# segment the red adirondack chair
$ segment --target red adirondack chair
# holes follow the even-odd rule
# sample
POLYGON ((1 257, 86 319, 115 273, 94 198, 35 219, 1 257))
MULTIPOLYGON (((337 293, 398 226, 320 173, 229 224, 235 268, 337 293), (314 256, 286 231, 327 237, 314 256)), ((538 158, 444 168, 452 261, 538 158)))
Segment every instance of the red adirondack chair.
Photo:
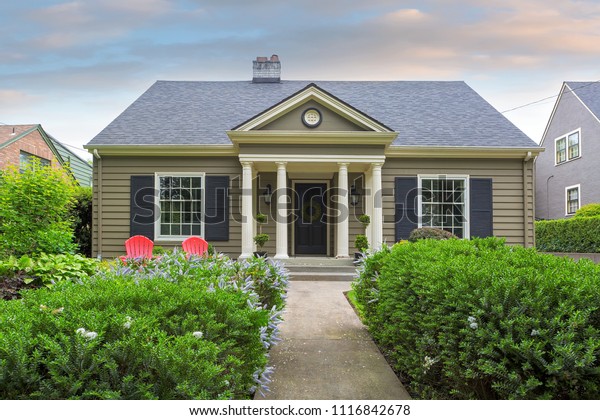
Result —
POLYGON ((206 255, 208 248, 208 243, 203 238, 192 236, 182 241, 182 247, 185 253, 189 256, 193 255, 202 256, 206 255))
POLYGON ((127 255, 118 257, 124 262, 126 259, 139 258, 143 258, 152 259, 153 257, 152 253, 153 249, 153 241, 146 237, 141 235, 136 235, 126 240, 125 245, 127 255))

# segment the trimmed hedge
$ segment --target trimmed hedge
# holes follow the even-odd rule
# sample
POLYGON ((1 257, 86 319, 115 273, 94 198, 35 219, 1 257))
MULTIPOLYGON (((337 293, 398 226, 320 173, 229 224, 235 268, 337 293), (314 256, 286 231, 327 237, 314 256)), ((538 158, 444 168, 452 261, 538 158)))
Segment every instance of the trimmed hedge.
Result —
POLYGON ((364 309, 365 323, 410 391, 416 398, 495 399, 599 399, 600 388, 600 267, 586 260, 575 261, 538 253, 534 250, 507 246, 498 238, 436 241, 426 240, 398 245, 368 257, 353 287, 364 309))
POLYGON ((548 252, 564 252, 595 253, 600 252, 600 217, 576 217, 569 219, 546 220, 535 222, 536 246, 538 250, 548 252))
POLYGON ((457 238, 455 235, 450 232, 437 228, 431 228, 426 227, 414 229, 409 236, 408 241, 413 242, 424 239, 433 239, 442 240, 446 239, 457 238))
POLYGON ((116 264, 112 271, 95 276, 78 284, 73 282, 59 282, 51 289, 23 291, 23 300, 0 302, 0 399, 250 399, 254 391, 266 389, 271 368, 267 367, 269 349, 276 342, 288 275, 278 266, 265 267, 265 261, 257 258, 238 264, 220 255, 202 259, 188 259, 179 251, 152 262, 129 261, 127 265, 116 264))
POLYGON ((600 216, 600 203, 590 203, 579 208, 576 212, 574 216, 575 217, 593 217, 600 216))

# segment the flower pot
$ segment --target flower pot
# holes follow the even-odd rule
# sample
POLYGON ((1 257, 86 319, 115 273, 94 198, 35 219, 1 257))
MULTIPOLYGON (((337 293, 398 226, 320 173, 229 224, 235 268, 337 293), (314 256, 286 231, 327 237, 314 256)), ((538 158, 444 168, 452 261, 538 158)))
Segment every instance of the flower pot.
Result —
POLYGON ((253 253, 255 257, 262 257, 266 258, 268 255, 266 251, 258 251, 253 253))

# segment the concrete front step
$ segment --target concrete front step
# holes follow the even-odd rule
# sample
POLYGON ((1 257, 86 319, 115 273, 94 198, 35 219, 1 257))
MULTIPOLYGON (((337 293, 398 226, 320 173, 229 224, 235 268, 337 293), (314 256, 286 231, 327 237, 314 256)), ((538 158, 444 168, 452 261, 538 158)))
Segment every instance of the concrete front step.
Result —
POLYGON ((291 266, 285 265, 285 268, 291 273, 336 273, 353 274, 357 271, 355 266, 291 266))
POLYGON ((353 281, 356 276, 354 272, 350 273, 336 272, 290 272, 290 280, 295 281, 344 281, 349 282, 353 281))
POLYGON ((282 261, 286 268, 293 267, 354 267, 354 260, 349 258, 341 258, 339 259, 327 257, 293 257, 282 261))
POLYGON ((340 259, 321 257, 294 257, 283 261, 285 268, 289 271, 291 280, 306 281, 352 281, 356 274, 356 268, 352 259, 340 259))

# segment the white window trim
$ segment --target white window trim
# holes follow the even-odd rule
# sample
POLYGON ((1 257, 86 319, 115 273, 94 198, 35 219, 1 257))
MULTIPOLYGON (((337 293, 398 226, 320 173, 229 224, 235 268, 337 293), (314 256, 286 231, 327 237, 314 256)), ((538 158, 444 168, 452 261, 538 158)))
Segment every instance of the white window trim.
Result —
POLYGON ((200 237, 204 238, 205 234, 205 223, 204 219, 205 215, 205 196, 206 174, 203 172, 155 172, 155 207, 158 211, 158 217, 155 216, 154 229, 154 235, 155 241, 173 242, 182 241, 191 236, 198 236, 196 235, 189 235, 169 236, 161 235, 160 232, 161 220, 160 197, 160 185, 159 178, 163 176, 171 176, 175 177, 188 176, 201 177, 201 198, 202 204, 201 213, 202 211, 201 232, 200 237))
POLYGON ((565 187, 565 215, 567 216, 571 216, 575 214, 576 213, 570 213, 568 212, 569 208, 568 203, 569 202, 568 197, 568 191, 573 189, 577 189, 578 191, 578 209, 581 208, 581 201, 582 203, 581 194, 581 189, 580 184, 576 184, 571 186, 565 187))
POLYGON ((562 165, 567 163, 578 159, 582 157, 582 142, 581 127, 576 129, 558 137, 554 141, 554 154, 555 166, 562 165), (579 133, 579 157, 569 159, 569 148, 568 137, 575 133, 579 133), (557 141, 563 139, 564 137, 566 148, 565 150, 566 160, 562 162, 557 162, 557 141))
POLYGON ((465 182, 464 211, 464 215, 465 219, 463 239, 470 239, 470 222, 469 218, 470 212, 470 176, 462 174, 418 174, 418 208, 417 212, 418 220, 418 227, 423 228, 422 221, 422 180, 425 179, 441 179, 440 178, 456 180, 462 180, 465 182))

